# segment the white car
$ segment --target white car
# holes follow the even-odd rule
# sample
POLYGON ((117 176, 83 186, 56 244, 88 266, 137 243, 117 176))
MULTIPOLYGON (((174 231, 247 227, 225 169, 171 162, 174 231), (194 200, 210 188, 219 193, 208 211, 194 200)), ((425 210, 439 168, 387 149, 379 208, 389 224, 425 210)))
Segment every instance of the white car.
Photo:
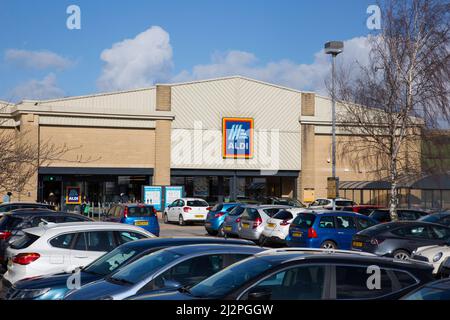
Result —
POLYGON ((412 255, 412 259, 424 261, 429 263, 433 265, 434 269, 433 270, 433 274, 440 274, 444 265, 447 270, 450 266, 450 241, 449 245, 443 246, 439 246, 437 245, 420 247, 415 251, 414 251, 412 255))
POLYGON ((65 272, 71 272, 79 267, 83 267, 121 244, 131 241, 156 236, 139 227, 124 224, 105 222, 76 222, 72 223, 57 224, 51 223, 41 226, 24 230, 24 236, 13 242, 6 251, 6 256, 8 263, 7 271, 4 275, 2 283, 6 280, 9 284, 13 284, 21 279, 65 272))
POLYGON ((264 227, 262 234, 263 241, 266 243, 271 242, 276 243, 285 244, 285 239, 289 232, 289 227, 292 222, 296 216, 300 213, 310 211, 306 208, 288 208, 290 209, 281 210, 272 217, 268 219, 264 227))
POLYGON ((341 198, 337 198, 334 200, 332 199, 321 198, 317 199, 308 206, 308 209, 315 210, 319 210, 326 209, 331 210, 333 206, 333 201, 335 201, 336 205, 337 208, 348 207, 350 207, 357 204, 353 201, 348 199, 341 198))
POLYGON ((187 222, 204 222, 206 219, 208 213, 211 208, 205 200, 197 198, 182 198, 176 200, 172 203, 165 209, 163 218, 165 223, 176 222, 180 225, 186 225, 187 222))

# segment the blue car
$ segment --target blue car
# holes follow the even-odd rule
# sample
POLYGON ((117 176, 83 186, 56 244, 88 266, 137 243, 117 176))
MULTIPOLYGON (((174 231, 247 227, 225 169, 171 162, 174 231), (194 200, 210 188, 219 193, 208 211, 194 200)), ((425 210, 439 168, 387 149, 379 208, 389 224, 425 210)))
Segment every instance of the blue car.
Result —
POLYGON ((209 212, 206 219, 205 224, 205 228, 209 235, 217 235, 223 237, 224 235, 223 224, 226 217, 230 211, 240 204, 238 203, 219 203, 214 206, 209 212))
POLYGON ((376 225, 377 221, 364 215, 352 212, 322 210, 324 211, 313 211, 301 213, 294 219, 289 228, 289 233, 286 239, 287 246, 294 247, 337 249, 350 250, 352 246, 352 239, 353 235, 360 231, 370 227, 376 225))
POLYGON ((151 205, 139 204, 118 204, 111 207, 107 212, 105 220, 109 222, 115 222, 138 226, 155 235, 155 236, 159 236, 160 228, 157 216, 157 212, 155 208, 151 205))

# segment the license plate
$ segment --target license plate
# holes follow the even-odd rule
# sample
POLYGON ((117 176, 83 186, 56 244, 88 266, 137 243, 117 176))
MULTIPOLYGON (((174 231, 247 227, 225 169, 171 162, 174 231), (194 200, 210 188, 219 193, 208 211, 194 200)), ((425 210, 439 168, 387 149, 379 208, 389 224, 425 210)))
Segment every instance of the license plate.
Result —
POLYGON ((363 247, 363 243, 358 241, 353 241, 352 244, 353 247, 363 247))
POLYGON ((227 231, 232 231, 232 227, 230 226, 225 226, 224 230, 227 231))
POLYGON ((248 229, 249 228, 249 224, 247 223, 243 223, 242 226, 244 229, 248 229))
POLYGON ((142 226, 147 225, 150 223, 147 221, 135 221, 135 226, 142 226))
POLYGON ((302 236, 302 232, 293 232, 292 235, 294 237, 301 237, 302 236))
POLYGON ((275 224, 271 223, 267 223, 269 224, 267 226, 270 228, 275 228, 275 224))
POLYGON ((195 215, 195 218, 202 218, 205 216, 201 215, 195 215))

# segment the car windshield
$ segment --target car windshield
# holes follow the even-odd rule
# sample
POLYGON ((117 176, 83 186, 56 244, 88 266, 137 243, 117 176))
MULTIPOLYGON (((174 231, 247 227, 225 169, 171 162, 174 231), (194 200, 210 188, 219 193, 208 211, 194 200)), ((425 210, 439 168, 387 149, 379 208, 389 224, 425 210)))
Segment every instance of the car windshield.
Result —
POLYGON ((242 214, 244 212, 245 208, 241 206, 236 206, 238 207, 233 208, 229 214, 231 216, 238 216, 242 214))
POLYGON ((176 253, 169 250, 162 250, 150 254, 143 257, 129 264, 109 278, 110 280, 127 284, 131 284, 134 285, 147 278, 159 269, 169 264, 182 256, 181 254, 176 253))
POLYGON ((353 201, 347 200, 336 200, 336 206, 352 206, 354 204, 353 201))
POLYGON ((136 248, 128 246, 120 246, 96 260, 86 267, 83 271, 94 274, 101 275, 105 276, 114 271, 119 267, 123 265, 129 261, 140 253, 145 249, 140 247, 136 248))
POLYGON ((397 224, 392 224, 386 223, 388 224, 378 224, 376 225, 361 231, 360 232, 361 234, 368 235, 374 235, 378 234, 394 229, 398 228, 400 226, 397 224))
POLYGON ((313 214, 308 214, 304 213, 306 214, 300 214, 294 219, 293 224, 294 225, 296 225, 301 228, 306 229, 310 228, 313 225, 316 218, 317 217, 313 214))
POLYGON ((202 200, 188 200, 187 202, 187 206, 194 207, 207 207, 209 206, 207 202, 202 200))
POLYGON ((219 299, 230 293, 234 290, 239 288, 247 282, 255 278, 273 266, 272 264, 264 259, 252 257, 241 261, 217 273, 201 282, 190 289, 189 292, 195 297, 203 297, 213 299, 219 299))
POLYGON ((12 230, 16 227, 21 223, 23 222, 23 219, 17 217, 6 215, 1 218, 0 219, 0 230, 12 230))

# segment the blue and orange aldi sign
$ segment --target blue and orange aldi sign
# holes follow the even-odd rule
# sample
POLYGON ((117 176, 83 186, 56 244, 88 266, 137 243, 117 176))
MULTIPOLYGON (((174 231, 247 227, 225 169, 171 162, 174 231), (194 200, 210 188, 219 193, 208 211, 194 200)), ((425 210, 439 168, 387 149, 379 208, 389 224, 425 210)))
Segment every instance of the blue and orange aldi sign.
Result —
POLYGON ((253 158, 253 138, 254 120, 251 118, 223 118, 222 127, 222 138, 223 158, 253 158))

